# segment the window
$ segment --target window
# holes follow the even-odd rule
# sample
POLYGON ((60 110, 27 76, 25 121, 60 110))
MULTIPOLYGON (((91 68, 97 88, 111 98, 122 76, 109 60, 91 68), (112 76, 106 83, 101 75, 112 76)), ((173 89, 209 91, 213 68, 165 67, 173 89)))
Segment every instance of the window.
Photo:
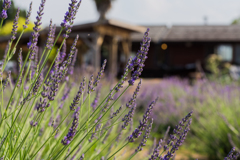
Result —
POLYGON ((225 61, 232 61, 233 55, 233 49, 231 45, 220 45, 218 46, 217 47, 217 53, 220 57, 221 55, 222 60, 225 61))

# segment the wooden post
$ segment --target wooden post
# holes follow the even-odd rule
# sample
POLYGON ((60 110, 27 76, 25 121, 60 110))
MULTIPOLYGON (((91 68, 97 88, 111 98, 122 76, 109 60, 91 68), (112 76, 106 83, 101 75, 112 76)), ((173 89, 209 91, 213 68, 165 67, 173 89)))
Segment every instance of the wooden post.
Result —
MULTIPOLYGON (((130 39, 126 39, 122 41, 122 45, 125 57, 125 60, 124 67, 127 65, 128 60, 130 57, 130 53, 132 45, 131 40, 130 39)), ((131 74, 129 72, 128 76, 129 78, 131 74)), ((122 69, 124 70, 124 68, 122 69)))
POLYGON ((95 36, 94 40, 93 44, 94 42, 93 48, 94 54, 93 63, 95 71, 96 72, 98 72, 101 66, 100 62, 101 60, 101 48, 104 38, 104 36, 99 34, 95 36))
POLYGON ((113 37, 111 40, 110 47, 111 49, 109 55, 109 63, 108 61, 109 67, 109 75, 112 77, 116 77, 118 72, 117 63, 118 46, 118 39, 117 37, 113 37))
POLYGON ((129 58, 130 57, 131 43, 130 39, 126 39, 122 41, 123 53, 124 51, 125 59, 125 64, 126 62, 125 66, 126 65, 129 58))

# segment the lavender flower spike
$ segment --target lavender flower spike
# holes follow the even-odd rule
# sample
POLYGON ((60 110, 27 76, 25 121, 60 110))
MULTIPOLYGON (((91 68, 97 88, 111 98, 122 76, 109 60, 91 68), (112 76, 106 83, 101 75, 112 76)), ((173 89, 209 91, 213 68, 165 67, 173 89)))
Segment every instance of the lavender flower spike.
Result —
POLYGON ((144 135, 142 140, 138 147, 135 151, 136 152, 141 151, 143 146, 145 146, 148 138, 149 138, 150 133, 152 128, 153 120, 154 119, 151 119, 149 124, 145 132, 145 135, 144 135))
POLYGON ((168 151, 166 155, 162 158, 165 160, 168 160, 172 158, 174 155, 176 151, 177 151, 184 141, 186 137, 189 130, 190 130, 189 127, 192 121, 192 120, 188 118, 190 118, 193 112, 191 111, 187 116, 183 118, 175 128, 173 131, 174 134, 170 135, 170 139, 167 141, 167 145, 164 146, 164 151, 168 151), (171 150, 169 150, 170 146, 172 146, 171 150), (176 135, 180 136, 179 137, 178 139, 176 135), (185 127, 183 131, 183 129, 184 125, 185 127), (186 122, 186 126, 185 124, 186 122))
POLYGON ((70 110, 74 111, 76 107, 76 106, 79 102, 82 94, 83 94, 84 91, 86 78, 84 76, 83 81, 84 82, 81 82, 78 92, 74 99, 72 104, 70 106, 70 110))
POLYGON ((96 94, 96 96, 93 101, 91 105, 94 111, 96 109, 97 105, 100 95, 100 89, 97 89, 96 94))
MULTIPOLYGON (((19 76, 19 81, 17 85, 19 87, 21 85, 22 81, 22 74, 20 74, 21 70, 23 66, 22 53, 22 48, 20 48, 18 56, 19 70, 19 74, 20 78, 19 76)), ((23 67, 23 69, 24 69, 24 68, 23 67)))
POLYGON ((87 93, 90 94, 91 94, 92 91, 94 91, 93 84, 93 75, 91 75, 89 81, 88 85, 88 89, 87 93))
POLYGON ((224 158, 224 160, 233 160, 234 159, 235 160, 239 157, 240 153, 240 152, 238 152, 234 155, 235 150, 236 151, 235 147, 233 147, 227 156, 227 157, 224 158))
POLYGON ((17 12, 15 16, 15 18, 13 24, 12 32, 10 33, 12 33, 11 40, 12 41, 16 39, 15 34, 16 36, 18 26, 18 22, 19 16, 20 11, 18 7, 17 12))
POLYGON ((117 92, 121 89, 119 88, 123 88, 123 86, 124 82, 128 79, 127 78, 129 70, 129 67, 131 64, 132 59, 130 58, 128 61, 126 66, 124 70, 124 74, 122 75, 121 80, 117 86, 116 88, 115 86, 115 91, 117 92))
POLYGON ((72 140, 76 133, 78 127, 79 115, 79 108, 80 110, 79 106, 74 113, 74 117, 73 119, 71 129, 70 127, 68 134, 63 138, 65 139, 62 139, 61 143, 64 145, 68 145, 72 140))
POLYGON ((0 81, 2 81, 3 73, 2 69, 3 65, 4 64, 0 63, 0 81))
POLYGON ((158 144, 156 146, 150 158, 148 159, 151 160, 157 160, 155 159, 159 158, 159 152, 162 146, 163 141, 161 140, 163 139, 160 139, 158 144))
POLYGON ((134 112, 136 108, 136 104, 135 102, 132 106, 131 110, 127 113, 129 114, 126 114, 122 120, 124 122, 122 126, 122 129, 126 129, 127 125, 128 127, 129 122, 131 122, 133 118, 134 112))
POLYGON ((11 0, 4 0, 3 2, 3 6, 2 4, 3 9, 0 15, 0 18, 5 19, 9 16, 7 16, 7 11, 11 6, 11 0))
POLYGON ((107 60, 105 59, 103 64, 99 72, 98 73, 98 74, 94 82, 93 81, 93 86, 96 87, 97 86, 104 71, 106 64, 107 60))
POLYGON ((46 44, 46 48, 50 50, 53 45, 55 35, 55 31, 56 27, 54 26, 52 26, 52 20, 50 20, 49 31, 47 40, 46 44))
POLYGON ((141 74, 142 70, 143 72, 144 63, 147 58, 147 56, 149 49, 151 40, 152 39, 148 37, 149 32, 149 28, 148 28, 144 35, 143 40, 143 42, 141 44, 140 50, 138 51, 136 56, 132 61, 129 67, 130 70, 134 70, 134 66, 137 66, 137 68, 132 75, 131 79, 128 81, 130 86, 134 84, 135 80, 137 80, 141 74))
POLYGON ((76 6, 77 0, 72 0, 72 3, 69 4, 68 10, 65 14, 63 22, 61 24, 62 27, 65 28, 67 27, 67 23, 72 22, 74 18, 76 8, 75 4, 76 6))
POLYGON ((126 107, 131 108, 132 104, 136 102, 136 99, 139 92, 140 91, 141 83, 142 80, 139 81, 141 82, 139 82, 137 87, 133 95, 133 96, 126 105, 126 107))
POLYGON ((25 29, 29 26, 27 26, 29 23, 29 19, 31 15, 32 9, 32 1, 29 6, 29 9, 27 13, 26 18, 25 25, 23 25, 23 28, 25 29))
POLYGON ((143 116, 143 119, 141 120, 139 125, 128 138, 129 142, 134 142, 134 140, 138 138, 142 133, 142 132, 145 128, 147 125, 147 123, 150 117, 149 117, 153 109, 154 105, 155 105, 157 100, 159 100, 157 99, 159 98, 155 99, 155 101, 152 101, 148 108, 147 109, 147 110, 143 116))
POLYGON ((34 32, 31 33, 30 43, 29 41, 27 45, 28 47, 31 51, 30 55, 29 57, 33 59, 34 55, 34 51, 37 45, 39 34, 40 29, 41 31, 40 25, 42 24, 41 22, 42 16, 44 13, 43 14, 44 7, 46 0, 42 0, 40 5, 39 10, 37 13, 36 21, 34 22, 35 26, 33 28, 34 32))

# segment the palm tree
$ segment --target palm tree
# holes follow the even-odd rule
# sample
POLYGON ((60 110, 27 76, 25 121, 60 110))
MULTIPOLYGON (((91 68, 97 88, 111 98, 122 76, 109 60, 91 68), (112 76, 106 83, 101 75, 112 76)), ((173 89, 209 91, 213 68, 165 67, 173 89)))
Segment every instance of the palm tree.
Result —
POLYGON ((111 6, 111 2, 114 0, 94 0, 96 5, 97 11, 98 11, 100 15, 99 20, 105 20, 106 18, 106 13, 110 10, 111 6))

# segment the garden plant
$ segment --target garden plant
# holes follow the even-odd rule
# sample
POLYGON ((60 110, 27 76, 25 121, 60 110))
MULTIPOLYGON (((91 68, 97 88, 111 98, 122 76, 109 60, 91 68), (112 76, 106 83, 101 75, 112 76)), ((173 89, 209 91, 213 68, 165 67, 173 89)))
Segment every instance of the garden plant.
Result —
MULTIPOLYGON (((158 117, 152 112, 157 110, 156 105, 161 101, 160 96, 156 94, 149 99, 144 100, 144 111, 143 115, 137 117, 140 121, 133 124, 134 113, 138 111, 139 104, 138 98, 142 83, 139 79, 144 67, 150 45, 149 28, 144 34, 141 46, 136 56, 129 59, 122 77, 114 86, 110 86, 110 92, 105 92, 107 85, 102 80, 107 61, 105 60, 99 72, 90 76, 79 73, 78 81, 71 82, 71 77, 74 71, 74 65, 78 51, 76 45, 79 38, 77 34, 68 54, 66 51, 66 41, 69 37, 78 10, 81 4, 81 0, 71 0, 68 9, 63 17, 61 25, 61 30, 55 35, 56 26, 50 20, 49 32, 44 51, 38 50, 38 38, 40 35, 42 17, 44 16, 44 8, 46 0, 41 0, 33 30, 27 44, 28 52, 24 60, 22 54, 22 49, 17 46, 22 36, 28 27, 32 9, 32 2, 30 5, 22 31, 17 35, 18 26, 19 10, 17 10, 13 25, 10 39, 5 51, 3 60, 0 66, 0 153, 0 159, 50 159, 54 160, 59 159, 85 159, 89 160, 94 159, 134 159, 142 151, 144 146, 147 145, 147 140, 151 138, 152 128, 158 117), (7 72, 7 78, 3 78, 7 64, 12 58, 14 54, 18 54, 18 75, 14 81, 11 76, 11 72, 7 72), (49 57, 54 48, 59 37, 62 37, 62 42, 55 55, 52 62, 48 65, 49 57), (135 90, 130 96, 128 90, 136 86, 135 90), (125 154, 126 148, 130 150, 125 154), (40 53, 41 57, 37 57, 40 53), (123 98, 127 100, 122 101, 123 98)), ((195 111, 191 108, 184 110, 183 116, 177 120, 176 125, 171 131, 166 131, 166 136, 159 138, 158 143, 153 145, 148 155, 141 158, 152 160, 158 159, 163 160, 171 159, 175 156, 176 152, 183 143, 189 131, 192 120, 191 118, 195 111)), ((3 9, 0 15, 1 20, 0 31, 3 27, 2 25, 7 16, 7 11, 11 6, 11 0, 3 0, 3 9)), ((234 159, 240 154, 234 147, 227 156, 226 159, 234 159)))

